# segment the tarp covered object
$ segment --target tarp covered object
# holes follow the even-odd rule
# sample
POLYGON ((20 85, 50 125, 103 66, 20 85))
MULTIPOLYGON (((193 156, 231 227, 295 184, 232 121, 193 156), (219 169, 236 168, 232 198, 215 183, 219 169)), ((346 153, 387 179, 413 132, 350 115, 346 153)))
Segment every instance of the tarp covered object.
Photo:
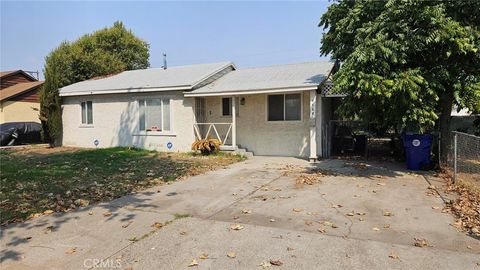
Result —
POLYGON ((0 146, 14 145, 36 143, 42 143, 41 132, 41 124, 33 122, 13 122, 9 123, 0 124, 0 146))

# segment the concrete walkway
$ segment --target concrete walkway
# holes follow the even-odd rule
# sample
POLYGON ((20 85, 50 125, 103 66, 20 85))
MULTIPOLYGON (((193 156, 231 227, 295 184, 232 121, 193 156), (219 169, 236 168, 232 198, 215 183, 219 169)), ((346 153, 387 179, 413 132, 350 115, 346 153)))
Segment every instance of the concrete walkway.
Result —
MULTIPOLYGON (((292 158, 266 157, 253 157, 245 162, 233 165, 227 168, 155 188, 107 203, 69 213, 46 216, 1 229, 1 269, 253 269, 265 267, 283 269, 336 269, 341 268, 364 269, 480 269, 480 242, 452 228, 453 217, 447 213, 442 213, 443 199, 428 189, 429 184, 423 176, 405 172, 396 164, 366 164, 336 160, 322 161, 316 165, 328 174, 320 178, 321 182, 310 185, 297 185, 295 180, 311 165, 303 160, 292 158), (425 239, 425 247, 414 247, 415 239, 425 239), (194 258, 199 265, 189 267, 194 258)), ((439 187, 441 182, 432 182, 439 187)))

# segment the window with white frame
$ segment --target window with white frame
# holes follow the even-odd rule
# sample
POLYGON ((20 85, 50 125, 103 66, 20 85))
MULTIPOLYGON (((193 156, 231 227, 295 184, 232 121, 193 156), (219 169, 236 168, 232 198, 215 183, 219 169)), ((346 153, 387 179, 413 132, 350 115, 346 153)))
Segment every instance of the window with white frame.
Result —
POLYGON ((81 102, 81 123, 84 125, 89 125, 93 124, 93 106, 92 101, 84 101, 86 102, 81 102))
POLYGON ((139 100, 139 131, 171 131, 170 114, 170 99, 166 98, 158 98, 156 99, 143 99, 139 100))
MULTIPOLYGON (((222 98, 222 116, 231 116, 232 114, 232 98, 230 97, 224 97, 226 98, 222 98)), ((239 116, 239 98, 235 98, 236 112, 236 116, 239 116)))
POLYGON ((268 121, 296 121, 301 120, 301 93, 296 93, 294 94, 286 94, 272 95, 268 95, 268 105, 267 103, 268 111, 268 121))

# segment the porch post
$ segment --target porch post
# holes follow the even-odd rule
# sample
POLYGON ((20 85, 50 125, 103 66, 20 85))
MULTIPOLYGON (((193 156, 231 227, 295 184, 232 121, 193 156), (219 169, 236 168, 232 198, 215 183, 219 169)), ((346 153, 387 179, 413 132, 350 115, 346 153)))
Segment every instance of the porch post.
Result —
POLYGON ((312 90, 309 92, 310 100, 310 111, 309 118, 310 140, 310 153, 309 160, 314 163, 317 159, 317 152, 316 131, 316 101, 317 103, 316 96, 317 98, 316 90, 312 90))
POLYGON ((232 103, 232 146, 235 150, 237 148, 236 139, 236 103, 235 96, 233 96, 231 97, 232 103))

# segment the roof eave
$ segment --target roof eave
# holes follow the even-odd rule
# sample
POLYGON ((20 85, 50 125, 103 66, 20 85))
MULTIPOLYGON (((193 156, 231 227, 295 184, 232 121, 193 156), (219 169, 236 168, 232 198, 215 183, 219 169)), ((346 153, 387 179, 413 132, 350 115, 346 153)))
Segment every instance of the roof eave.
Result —
POLYGON ((193 86, 177 86, 173 87, 162 87, 142 88, 120 89, 108 89, 104 90, 84 91, 77 91, 60 93, 59 95, 62 97, 75 96, 96 95, 111 94, 137 93, 159 92, 168 91, 178 91, 191 90, 193 86))
POLYGON ((279 88, 273 88, 257 89, 243 90, 215 92, 197 92, 199 93, 191 92, 184 92, 184 97, 199 97, 222 96, 231 96, 240 95, 259 94, 278 93, 293 92, 304 91, 317 90, 319 85, 312 85, 310 86, 291 87, 279 88))
MULTIPOLYGON (((43 81, 39 81, 39 83, 31 86, 28 88, 24 89, 21 91, 12 95, 8 96, 1 95, 0 100, 1 102, 10 100, 11 99, 19 96, 26 93, 34 90, 38 88, 43 85, 44 82, 43 81)), ((8 89, 9 88, 5 88, 4 90, 8 89)))

